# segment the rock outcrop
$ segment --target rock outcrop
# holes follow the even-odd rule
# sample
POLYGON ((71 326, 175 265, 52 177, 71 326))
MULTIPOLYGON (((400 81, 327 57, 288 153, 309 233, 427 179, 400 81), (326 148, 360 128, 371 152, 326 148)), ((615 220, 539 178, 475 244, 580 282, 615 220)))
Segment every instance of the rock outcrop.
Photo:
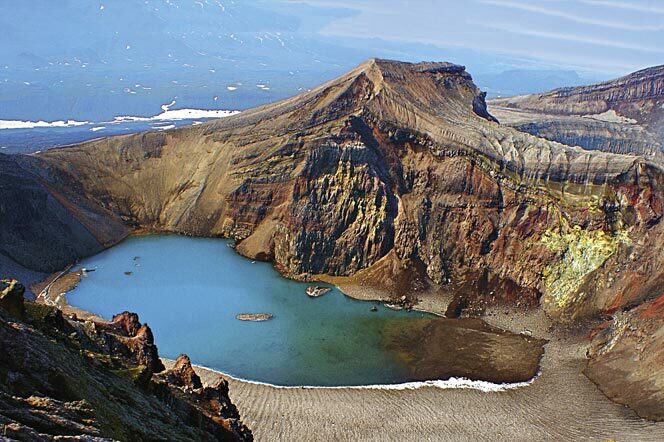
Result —
POLYGON ((664 65, 639 71, 615 80, 588 86, 562 88, 546 93, 498 99, 490 101, 491 112, 503 122, 529 133, 570 145, 576 145, 589 149, 620 153, 635 153, 662 162, 664 158, 662 151, 664 147, 664 65))
POLYGON ((76 323, 77 330, 81 346, 85 349, 97 353, 108 355, 112 358, 119 358, 141 369, 141 375, 148 380, 153 374, 162 372, 165 368, 159 357, 151 330, 147 325, 140 323, 136 313, 124 312, 114 316, 110 323, 89 321, 76 323))
POLYGON ((195 372, 187 355, 182 354, 177 359, 173 367, 166 371, 161 375, 169 384, 176 385, 180 387, 191 389, 197 389, 204 388, 200 378, 195 372))
POLYGON ((0 282, 0 308, 4 309, 13 316, 20 319, 25 317, 24 296, 25 290, 24 286, 15 280, 2 279, 0 282))
POLYGON ((598 384, 599 388, 609 397, 618 402, 629 406, 641 416, 648 419, 664 420, 664 296, 660 296, 629 311, 617 313, 612 320, 596 331, 589 354, 590 358, 585 372, 588 377, 598 384))
POLYGON ((0 310, 0 347, 4 355, 0 360, 0 423, 3 427, 3 436, 15 440, 134 440, 138 441, 157 440, 226 440, 231 441, 252 440, 251 433, 240 420, 238 412, 229 399, 227 383, 223 380, 212 386, 203 386, 186 357, 181 357, 173 370, 166 371, 158 357, 149 327, 140 323, 136 314, 125 313, 116 316, 111 323, 78 320, 66 317, 56 308, 25 301, 23 320, 8 311, 3 299, 0 310))

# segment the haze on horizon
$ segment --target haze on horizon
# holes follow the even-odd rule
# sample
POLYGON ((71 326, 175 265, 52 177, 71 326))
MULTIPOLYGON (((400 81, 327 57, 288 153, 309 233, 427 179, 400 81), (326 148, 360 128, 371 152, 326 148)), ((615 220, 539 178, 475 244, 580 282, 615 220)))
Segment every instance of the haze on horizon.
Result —
POLYGON ((605 80, 664 62, 664 4, 649 0, 463 0, 354 0, 261 0, 255 1, 217 0, 28 0, 20 2, 0 1, 0 26, 3 30, 0 54, 0 120, 57 120, 106 121, 120 115, 156 116, 162 104, 177 101, 176 108, 219 109, 244 109, 291 96, 337 76, 370 57, 417 61, 426 60, 449 61, 465 65, 480 88, 495 96, 516 95, 605 80))

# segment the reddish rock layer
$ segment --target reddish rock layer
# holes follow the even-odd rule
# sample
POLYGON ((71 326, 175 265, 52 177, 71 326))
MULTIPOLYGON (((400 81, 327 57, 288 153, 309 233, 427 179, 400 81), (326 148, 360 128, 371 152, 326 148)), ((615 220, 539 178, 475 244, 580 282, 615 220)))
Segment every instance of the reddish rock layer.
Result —
POLYGON ((620 403, 628 405, 644 418, 659 420, 664 420, 664 345, 664 296, 660 296, 628 312, 616 314, 613 320, 605 324, 594 336, 589 354, 590 358, 585 372, 588 377, 593 380, 608 397, 620 403))

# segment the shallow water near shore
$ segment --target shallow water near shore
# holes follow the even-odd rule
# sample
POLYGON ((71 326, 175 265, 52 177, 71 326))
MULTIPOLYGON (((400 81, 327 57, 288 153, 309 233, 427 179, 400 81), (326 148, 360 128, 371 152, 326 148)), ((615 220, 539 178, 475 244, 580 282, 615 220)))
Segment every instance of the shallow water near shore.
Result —
MULTIPOLYGON (((412 356, 404 357, 403 348, 415 344, 409 341, 397 346, 389 338, 410 319, 433 320, 435 316, 420 312, 394 311, 377 302, 360 301, 344 296, 335 286, 319 284, 333 289, 319 298, 310 298, 305 291, 309 284, 285 279, 269 264, 251 261, 238 255, 226 240, 165 235, 131 237, 119 245, 81 262, 80 267, 93 269, 67 297, 71 305, 98 314, 107 319, 124 310, 137 312, 143 322, 147 322, 153 330, 160 354, 167 358, 175 358, 180 353, 187 353, 195 363, 244 379, 284 386, 342 386, 394 384, 416 380, 438 379, 434 373, 419 374, 417 378, 412 356), (239 321, 235 316, 243 313, 270 313, 274 317, 264 322, 239 321)), ((482 366, 486 362, 478 359, 469 365, 482 366)), ((464 370, 446 375, 465 375, 464 370)))
MULTIPOLYGON (((152 327, 161 356, 172 359, 186 352, 194 363, 221 371, 237 378, 281 386, 348 386, 387 385, 464 378, 497 383, 524 383, 536 375, 544 341, 496 329, 477 319, 443 319, 428 313, 391 310, 378 302, 362 301, 347 297, 331 284, 318 284, 332 289, 320 297, 312 298, 305 293, 310 283, 291 281, 281 276, 270 264, 252 261, 238 255, 227 240, 169 235, 150 235, 130 238, 122 243, 82 262, 79 267, 96 270, 83 277, 78 287, 67 295, 70 304, 108 319, 125 310, 135 312, 152 327)), ((480 382, 478 388, 485 389, 487 382, 480 382)))

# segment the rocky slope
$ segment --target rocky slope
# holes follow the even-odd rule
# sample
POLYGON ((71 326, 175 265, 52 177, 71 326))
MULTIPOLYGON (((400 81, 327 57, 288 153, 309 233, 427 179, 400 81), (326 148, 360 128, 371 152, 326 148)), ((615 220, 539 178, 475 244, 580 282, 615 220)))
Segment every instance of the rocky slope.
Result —
POLYGON ((137 441, 174 440, 224 440, 233 441, 252 440, 251 432, 241 422, 237 410, 229 399, 227 382, 223 381, 211 386, 203 386, 186 356, 182 355, 170 370, 166 371, 158 355, 149 326, 139 323, 137 315, 126 312, 115 317, 111 323, 80 320, 66 317, 57 309, 23 300, 23 287, 15 281, 3 280, 0 284, 0 344, 4 357, 0 358, 0 423, 3 427, 3 437, 23 441, 62 440, 133 440, 137 441))
POLYGON ((664 349, 664 295, 645 303, 627 312, 619 312, 612 321, 605 324, 596 332, 590 352, 590 359, 585 372, 600 388, 609 397, 632 408, 641 416, 649 419, 664 420, 664 349))
POLYGON ((4 255, 3 260, 9 259, 29 269, 45 272, 52 272, 61 269, 81 257, 99 252, 127 234, 127 230, 122 224, 113 222, 111 217, 88 209, 85 205, 77 206, 76 199, 66 199, 50 186, 19 166, 16 156, 0 154, 0 255, 4 255), (90 225, 95 225, 95 234, 91 233, 90 225))
MULTIPOLYGON (((110 138, 15 159, 21 170, 58 199, 99 244, 110 244, 122 238, 126 229, 231 237, 238 240, 238 251, 251 258, 271 260, 285 275, 301 278, 315 276, 373 287, 392 297, 417 297, 414 287, 456 295, 455 310, 480 311, 487 304, 541 305, 549 315, 562 323, 608 315, 657 296, 662 288, 664 256, 657 251, 664 240, 662 217, 662 169, 643 156, 586 150, 543 139, 500 124, 487 112, 484 97, 463 67, 445 63, 406 63, 371 59, 345 75, 305 94, 208 124, 165 132, 110 138)), ((626 82, 625 93, 603 91, 589 97, 612 97, 615 102, 630 99, 633 107, 642 88, 626 82)), ((7 233, 30 243, 11 225, 7 233)), ((630 118, 637 116, 627 106, 618 109, 630 118)), ((69 236, 66 243, 79 244, 80 238, 69 236)), ((593 112, 607 112, 601 106, 592 105, 593 112)))
POLYGON ((503 122, 535 135, 570 145, 577 145, 585 148, 620 153, 637 153, 660 161, 664 159, 662 152, 664 145, 664 65, 639 71, 615 80, 594 85, 559 89, 546 93, 492 100, 490 104, 491 112, 503 122))

